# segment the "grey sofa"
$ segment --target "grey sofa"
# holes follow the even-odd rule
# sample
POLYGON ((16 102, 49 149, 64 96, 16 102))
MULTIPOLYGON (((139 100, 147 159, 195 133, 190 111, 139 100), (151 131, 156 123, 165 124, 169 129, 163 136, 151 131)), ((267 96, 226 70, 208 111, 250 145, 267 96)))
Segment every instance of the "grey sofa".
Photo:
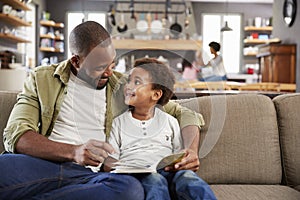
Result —
MULTIPOLYGON (((239 199, 244 200, 300 200, 300 94, 290 94, 280 95, 271 100, 269 97, 255 94, 246 94, 244 95, 219 95, 177 100, 181 104, 194 110, 201 113, 204 117, 206 124, 201 131, 201 138, 199 155, 201 164, 200 169, 197 173, 206 181, 210 184, 216 196, 220 200, 235 200, 239 199)), ((6 124, 11 109, 16 100, 16 92, 0 92, 0 105, 1 109, 0 120, 0 130, 2 131, 6 124)), ((4 150, 1 142, 0 151, 4 150)))

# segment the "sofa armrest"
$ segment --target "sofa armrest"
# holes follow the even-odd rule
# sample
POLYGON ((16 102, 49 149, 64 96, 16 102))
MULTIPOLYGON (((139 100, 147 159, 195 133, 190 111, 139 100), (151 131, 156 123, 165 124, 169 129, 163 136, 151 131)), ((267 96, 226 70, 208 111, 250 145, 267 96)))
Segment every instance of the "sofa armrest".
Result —
POLYGON ((17 94, 20 92, 14 91, 0 91, 0 111, 1 109, 0 118, 0 132, 1 130, 0 139, 0 153, 4 151, 3 139, 3 135, 4 129, 5 128, 10 114, 13 107, 16 102, 17 98, 17 94))
POLYGON ((286 184, 300 191, 300 155, 300 125, 299 120, 300 122, 300 93, 295 93, 291 94, 286 94, 277 96, 273 100, 277 113, 280 141, 281 149, 283 164, 283 173, 286 184))

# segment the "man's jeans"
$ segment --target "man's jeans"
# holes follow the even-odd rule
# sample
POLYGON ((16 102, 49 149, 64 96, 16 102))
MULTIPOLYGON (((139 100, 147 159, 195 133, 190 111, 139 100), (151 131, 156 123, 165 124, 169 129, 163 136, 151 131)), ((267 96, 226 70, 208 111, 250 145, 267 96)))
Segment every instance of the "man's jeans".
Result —
POLYGON ((1 169, 0 174, 0 199, 10 200, 11 199, 60 199, 81 200, 106 199, 113 200, 126 199, 133 200, 137 199, 142 200, 144 199, 144 192, 140 182, 131 176, 103 172, 95 173, 89 169, 71 162, 65 163, 57 163, 44 160, 21 154, 4 154, 0 156, 0 165, 1 169))
POLYGON ((143 174, 137 174, 133 176, 140 180, 144 188, 145 192, 146 200, 154 199, 167 200, 171 199, 198 200, 217 200, 213 192, 207 183, 197 176, 197 174, 190 170, 182 170, 175 172, 177 173, 171 172, 166 172, 160 169, 159 173, 143 174))

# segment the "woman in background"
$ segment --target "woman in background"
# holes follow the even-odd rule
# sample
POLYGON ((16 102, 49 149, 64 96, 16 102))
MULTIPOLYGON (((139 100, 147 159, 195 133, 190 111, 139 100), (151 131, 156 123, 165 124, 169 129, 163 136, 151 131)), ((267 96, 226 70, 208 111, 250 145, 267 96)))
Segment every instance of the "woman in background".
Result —
POLYGON ((218 53, 220 51, 221 47, 222 46, 218 43, 213 41, 209 43, 210 51, 214 56, 204 67, 211 67, 213 75, 207 76, 206 77, 203 73, 203 77, 199 80, 204 81, 226 81, 227 79, 226 72, 223 64, 223 60, 222 56, 218 53))

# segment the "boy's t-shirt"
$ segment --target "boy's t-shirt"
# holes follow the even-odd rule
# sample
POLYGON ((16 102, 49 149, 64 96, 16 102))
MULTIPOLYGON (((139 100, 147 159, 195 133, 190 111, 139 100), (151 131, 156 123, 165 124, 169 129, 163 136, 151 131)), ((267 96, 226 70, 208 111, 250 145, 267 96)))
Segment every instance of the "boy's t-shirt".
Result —
POLYGON ((117 152, 110 156, 124 163, 136 163, 140 167, 148 167, 153 166, 153 169, 161 159, 166 156, 180 151, 183 147, 179 124, 177 120, 172 116, 162 111, 158 108, 155 108, 154 117, 148 120, 143 121, 133 118, 130 110, 128 110, 116 118, 114 120, 112 130, 110 135, 109 142, 117 152))

